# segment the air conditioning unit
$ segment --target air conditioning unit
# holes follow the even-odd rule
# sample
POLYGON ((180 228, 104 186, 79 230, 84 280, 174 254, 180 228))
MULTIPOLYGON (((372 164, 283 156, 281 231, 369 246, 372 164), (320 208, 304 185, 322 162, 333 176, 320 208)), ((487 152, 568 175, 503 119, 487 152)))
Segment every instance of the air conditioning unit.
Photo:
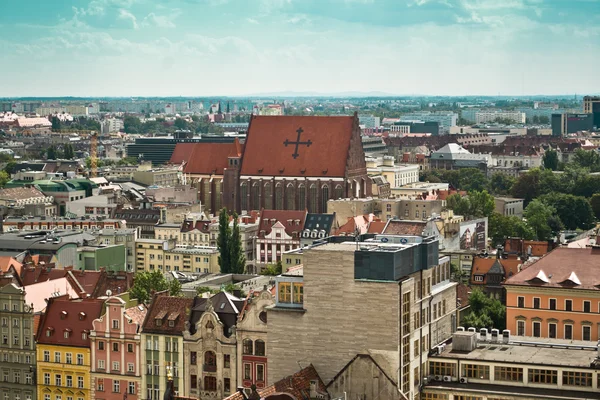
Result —
POLYGON ((442 376, 438 375, 435 375, 434 378, 435 381, 442 381, 442 376))
POLYGON ((502 332, 503 343, 507 344, 508 343, 510 342, 510 330, 506 329, 502 332))
POLYGON ((481 328, 480 331, 480 338, 482 341, 486 341, 488 338, 488 329, 486 328, 481 328))
POLYGON ((452 377, 450 376, 443 376, 443 381, 446 382, 450 382, 452 381, 452 377))
POLYGON ((468 332, 472 332, 474 333, 476 332, 476 328, 474 327, 469 327, 468 330, 468 332))
POLYGON ((465 331, 465 328, 461 326, 460 325, 457 329, 457 331, 465 331))
POLYGON ((468 383, 468 379, 465 377, 461 377, 459 381, 460 383, 464 384, 468 383))

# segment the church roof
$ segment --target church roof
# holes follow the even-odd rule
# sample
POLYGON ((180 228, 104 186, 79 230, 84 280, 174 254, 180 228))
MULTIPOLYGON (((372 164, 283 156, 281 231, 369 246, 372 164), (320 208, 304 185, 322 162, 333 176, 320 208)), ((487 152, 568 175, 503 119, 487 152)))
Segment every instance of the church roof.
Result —
POLYGON ((345 176, 346 165, 356 116, 253 116, 250 123, 247 136, 241 170, 241 175, 266 176, 274 176, 341 177, 345 176))
POLYGON ((240 157, 243 150, 242 146, 237 138, 231 143, 205 143, 205 142, 189 144, 190 143, 181 143, 177 144, 171 158, 170 162, 174 164, 181 164, 181 162, 186 162, 182 172, 190 174, 210 174, 223 175, 224 169, 228 167, 228 157, 240 157))

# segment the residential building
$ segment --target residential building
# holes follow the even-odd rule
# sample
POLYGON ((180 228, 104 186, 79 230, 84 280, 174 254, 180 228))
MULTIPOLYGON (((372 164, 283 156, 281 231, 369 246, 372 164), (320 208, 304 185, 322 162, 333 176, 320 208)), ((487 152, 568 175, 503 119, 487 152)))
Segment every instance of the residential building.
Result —
POLYGON ((97 244, 114 245, 122 245, 125 247, 127 272, 133 272, 136 265, 136 248, 135 243, 137 239, 137 230, 133 229, 103 229, 95 231, 90 232, 96 237, 97 244))
POLYGON ((359 115, 359 124, 364 126, 365 128, 370 129, 376 128, 380 127, 381 123, 380 122, 380 118, 372 115, 359 115))
POLYGON ((124 271, 122 272, 128 271, 126 260, 126 247, 122 244, 110 245, 102 244, 98 246, 81 246, 77 248, 78 258, 78 263, 76 266, 78 270, 99 271, 101 268, 111 272, 124 271))
POLYGON ((330 236, 333 230, 335 221, 335 214, 312 214, 310 213, 306 215, 300 241, 301 246, 311 244, 315 241, 330 236))
POLYGON ((155 233, 154 232, 157 225, 161 219, 161 210, 154 208, 142 208, 138 209, 122 208, 117 208, 115 211, 114 218, 118 220, 125 221, 125 223, 128 228, 132 228, 138 230, 138 236, 141 238, 151 239, 155 237, 155 233))
POLYGON ((252 116, 242 157, 230 156, 224 174, 223 206, 240 212, 263 209, 284 210, 307 210, 312 213, 326 212, 328 200, 347 197, 367 197, 371 195, 361 139, 361 135, 357 114, 353 116, 252 116))
POLYGON ((143 366, 142 381, 143 394, 141 399, 148 400, 160 400, 165 392, 167 381, 167 374, 172 374, 175 395, 187 395, 184 382, 187 372, 184 357, 183 335, 188 319, 188 313, 192 308, 194 299, 179 297, 169 297, 167 292, 160 292, 155 294, 149 307, 143 325, 141 338, 145 349, 142 353, 141 364, 143 366))
POLYGON ((179 186, 159 187, 148 187, 145 192, 146 197, 156 202, 188 203, 199 203, 198 194, 198 190, 192 186, 178 185, 179 186))
POLYGON ((190 273, 216 273, 220 271, 218 261, 219 253, 217 247, 205 246, 195 246, 175 245, 174 241, 167 240, 147 239, 138 239, 136 242, 136 271, 153 271, 157 270, 165 272, 170 271, 178 271, 190 273))
POLYGON ((481 169, 485 172, 486 168, 491 161, 491 156, 488 154, 473 154, 458 144, 454 143, 450 143, 431 153, 429 163, 431 168, 446 169, 473 168, 477 168, 481 169))
POLYGON ((506 197, 494 197, 495 207, 495 212, 505 216, 516 216, 522 219, 523 215, 524 205, 524 200, 522 199, 506 197))
POLYGON ((406 185, 419 182, 419 166, 415 164, 395 164, 393 156, 385 156, 384 157, 378 158, 367 157, 366 159, 367 171, 369 175, 383 175, 390 184, 391 189, 394 189, 406 185))
POLYGON ((88 216, 98 218, 109 218, 114 214, 117 207, 116 195, 97 195, 96 196, 88 197, 66 203, 65 214, 70 217, 83 217, 88 216))
POLYGON ((184 362, 187 368, 185 381, 187 385, 184 391, 191 396, 206 399, 221 399, 229 395, 237 389, 237 343, 235 329, 239 313, 245 301, 223 291, 208 298, 195 297, 191 309, 189 320, 183 333, 184 340, 183 344, 184 362))
POLYGON ((211 220, 198 220, 192 219, 190 220, 185 220, 179 229, 177 243, 183 245, 193 245, 210 246, 210 230, 211 220))
POLYGON ((66 105, 65 106, 65 112, 73 116, 74 117, 78 117, 87 116, 88 114, 88 109, 87 105, 78 105, 70 104, 66 105))
POLYGON ((563 114, 552 114, 551 122, 552 128, 552 136, 563 136, 574 133, 585 131, 589 132, 594 131, 595 115, 591 113, 583 114, 561 113, 563 114))
POLYGON ((514 123, 520 123, 524 124, 526 121, 526 116, 524 112, 514 111, 506 111, 492 110, 490 111, 477 111, 475 114, 475 123, 478 124, 492 123, 498 120, 503 120, 510 121, 514 123))
MULTIPOLYGON (((256 260, 255 249, 255 240, 258 235, 260 218, 259 217, 258 212, 253 212, 247 215, 243 215, 239 217, 238 225, 239 227, 242 246, 242 249, 249 264, 253 264, 256 260)), ((217 246, 217 240, 219 233, 219 225, 217 221, 210 224, 210 246, 217 246)), ((230 228, 233 228, 233 219, 230 223, 230 228)))
POLYGON ((307 214, 306 210, 302 211, 282 210, 263 210, 261 212, 260 224, 257 238, 256 239, 256 263, 264 265, 269 264, 274 264, 281 260, 282 254, 286 251, 291 250, 300 246, 300 237, 303 230, 307 214))
POLYGON ((178 169, 174 168, 163 168, 161 169, 154 169, 146 171, 137 171, 133 172, 133 181, 147 186, 161 186, 166 187, 179 185, 179 173, 178 169))
POLYGON ((105 135, 119 132, 124 129, 124 124, 123 120, 116 118, 108 118, 101 121, 101 134, 105 135))
POLYGON ((500 247, 496 252, 496 257, 488 257, 478 256, 473 258, 470 276, 470 284, 472 288, 478 287, 491 297, 505 302, 505 292, 502 284, 509 278, 520 272, 525 262, 518 257, 514 256, 508 256, 504 255, 500 247))
POLYGON ((143 350, 141 339, 142 326, 147 310, 143 304, 137 306, 135 299, 131 305, 120 297, 109 297, 105 302, 105 310, 101 317, 93 321, 93 328, 90 333, 92 393, 92 398, 99 400, 121 400, 125 397, 129 400, 136 400, 145 398, 145 392, 141 384, 141 377, 144 372, 144 365, 140 364, 143 350))
POLYGON ((382 220, 396 219, 419 220, 426 220, 440 215, 444 206, 445 201, 440 199, 434 199, 430 200, 426 199, 412 199, 381 199, 378 201, 381 205, 381 211, 380 216, 382 220))
POLYGON ((57 236, 50 238, 51 232, 42 232, 20 233, 21 234, 7 233, 0 236, 0 251, 8 251, 20 253, 26 251, 32 255, 41 255, 48 256, 54 260, 57 268, 62 268, 77 265, 77 239, 82 240, 82 234, 73 233, 69 232, 64 235, 57 236))
POLYGON ((487 400, 504 399, 508 400, 527 399, 536 400, 559 399, 571 400, 580 399, 593 399, 598 397, 598 352, 596 346, 590 346, 583 342, 534 338, 514 338, 508 332, 496 334, 459 331, 454 333, 452 342, 440 348, 429 357, 428 372, 431 378, 426 381, 420 398, 426 400, 461 400, 466 399, 487 400))
POLYGON ((149 271, 160 270, 164 271, 164 255, 165 251, 170 249, 174 246, 174 242, 166 240, 150 239, 141 238, 136 241, 136 271, 149 271))
POLYGON ((30 305, 25 302, 25 289, 12 282, 12 278, 8 277, 0 278, 0 319, 2 326, 2 346, 0 346, 0 369, 2 376, 0 383, 0 392, 5 400, 31 400, 36 399, 36 384, 35 379, 36 361, 34 333, 34 312, 30 305))
MULTIPOLYGON (((443 133, 447 133, 452 126, 443 125, 436 121, 413 120, 407 121, 409 120, 393 123, 395 124, 390 127, 392 132, 406 135, 413 134, 428 134, 434 136, 440 135, 440 129, 443 133)), ((447 121, 446 123, 451 123, 451 121, 447 121)))
POLYGON ((103 301, 94 299, 70 300, 63 297, 49 299, 46 311, 41 318, 36 336, 37 344, 37 395, 39 400, 92 400, 91 374, 90 333, 93 328, 93 320, 99 317, 103 306, 103 301))
POLYGON ((361 140, 363 148, 365 155, 378 157, 383 156, 387 154, 387 148, 381 136, 361 136, 361 140))
POLYGON ((176 223, 158 223, 155 227, 154 231, 154 235, 155 235, 154 239, 163 240, 167 240, 178 241, 179 239, 181 227, 183 225, 176 223))
POLYGON ((600 271, 597 267, 600 256, 600 247, 593 246, 588 248, 558 248, 545 255, 505 281, 504 286, 506 290, 506 317, 507 327, 514 335, 589 341, 595 343, 600 336, 600 300, 598 284, 600 280, 600 271))
MULTIPOLYGON (((458 114, 453 112, 443 111, 434 112, 426 111, 419 111, 421 112, 416 112, 404 114, 401 116, 400 121, 412 121, 435 122, 439 124, 440 128, 443 132, 447 132, 449 128, 456 125, 458 118, 458 114)), ((411 128, 411 132, 414 132, 412 126, 411 128)))
POLYGON ((600 128, 600 96, 584 96, 583 103, 583 109, 584 113, 593 113, 593 124, 597 129, 600 128))
POLYGON ((255 385, 257 389, 264 389, 267 381, 268 349, 266 346, 267 340, 267 308, 274 304, 274 298, 270 291, 265 288, 261 292, 256 292, 245 300, 244 305, 240 311, 236 326, 236 335, 237 347, 236 352, 237 370, 239 374, 236 387, 240 387, 249 388, 255 385))
POLYGON ((105 219, 101 220, 83 219, 54 218, 42 216, 36 217, 8 217, 3 221, 2 229, 4 233, 19 231, 38 231, 58 229, 67 230, 81 230, 90 231, 95 228, 103 230, 111 230, 123 228, 127 225, 122 220, 114 219, 105 219))
MULTIPOLYGON (((391 240, 384 244, 376 235, 374 241, 327 243, 305 248, 302 273, 297 267, 276 278, 276 305, 268 309, 267 346, 269 350, 267 382, 275 382, 296 370, 298 362, 313 365, 325 382, 331 382, 353 356, 367 351, 390 352, 398 363, 396 374, 398 395, 414 398, 419 392, 419 387, 427 373, 426 368, 429 351, 448 339, 455 326, 456 284, 451 282, 449 257, 438 258, 438 242, 434 239, 417 236, 397 237, 398 245, 391 240), (369 329, 356 329, 358 322, 369 329), (324 333, 328 326, 335 333, 324 333)), ((378 384, 370 375, 360 392, 369 393, 378 384)), ((347 393, 349 398, 357 398, 353 393, 347 393)))

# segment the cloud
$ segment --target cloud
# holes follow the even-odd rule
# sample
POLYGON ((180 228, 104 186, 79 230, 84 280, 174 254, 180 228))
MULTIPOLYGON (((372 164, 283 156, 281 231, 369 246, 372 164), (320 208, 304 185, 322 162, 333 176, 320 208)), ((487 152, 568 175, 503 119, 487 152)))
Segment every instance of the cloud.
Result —
POLYGON ((146 27, 152 26, 162 28, 175 28, 176 26, 172 19, 179 15, 179 12, 170 16, 157 15, 151 11, 144 19, 139 26, 146 27))
POLYGON ((248 23, 255 24, 259 24, 259 23, 256 19, 250 18, 246 18, 246 20, 248 23))
POLYGON ((294 24, 309 23, 313 21, 307 17, 307 16, 303 14, 299 14, 291 17, 284 21, 288 24, 294 24))
POLYGON ((132 24, 133 29, 138 29, 139 27, 137 22, 137 18, 130 12, 124 9, 120 9, 119 12, 118 19, 127 20, 125 21, 130 21, 132 24))
POLYGON ((270 14, 283 8, 291 4, 291 0, 260 0, 259 9, 261 13, 266 14, 270 14))

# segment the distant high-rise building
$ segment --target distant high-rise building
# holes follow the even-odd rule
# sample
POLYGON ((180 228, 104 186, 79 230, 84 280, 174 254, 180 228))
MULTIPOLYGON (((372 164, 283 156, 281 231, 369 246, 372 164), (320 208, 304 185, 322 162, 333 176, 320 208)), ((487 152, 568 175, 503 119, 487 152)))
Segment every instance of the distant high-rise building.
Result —
POLYGON ((591 113, 581 114, 561 113, 563 114, 553 114, 551 119, 552 131, 552 136, 559 136, 582 131, 592 131, 594 128, 594 114, 591 113))
POLYGON ((597 128, 595 129, 600 129, 600 96, 585 96, 583 102, 584 100, 584 113, 589 113, 593 114, 593 125, 597 128))
POLYGON ((372 115, 360 115, 359 118, 359 123, 360 125, 364 125, 365 128, 376 128, 380 126, 380 118, 372 115))
POLYGON ((422 111, 418 112, 415 112, 402 115, 400 119, 402 121, 413 121, 436 122, 439 124, 440 130, 444 132, 448 132, 450 127, 456 126, 458 118, 458 114, 454 113, 455 112, 443 111, 432 112, 426 111, 422 111))

